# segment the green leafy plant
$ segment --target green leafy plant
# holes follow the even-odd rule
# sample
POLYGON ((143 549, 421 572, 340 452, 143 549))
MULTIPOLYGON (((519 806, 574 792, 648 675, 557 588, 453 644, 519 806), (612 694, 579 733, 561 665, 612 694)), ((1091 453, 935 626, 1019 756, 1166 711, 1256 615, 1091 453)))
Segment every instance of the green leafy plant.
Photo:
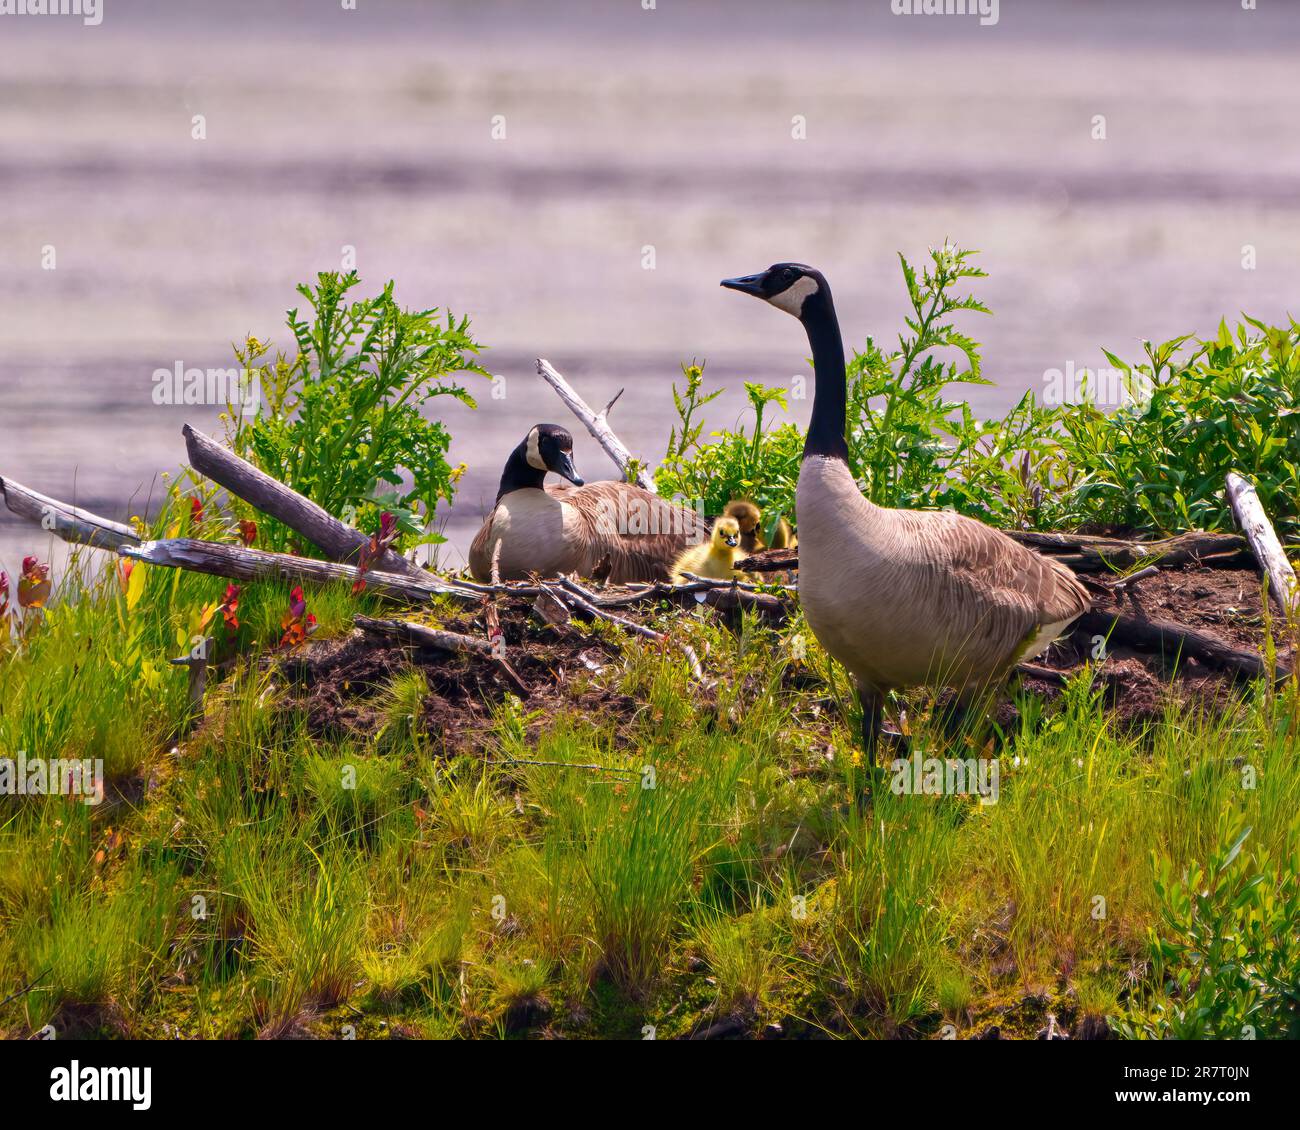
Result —
POLYGON ((1062 464, 1073 468, 1065 511, 1085 521, 1156 531, 1232 526, 1231 514, 1223 496, 1224 477, 1232 469, 1250 477, 1279 532, 1296 533, 1300 521, 1300 326, 1274 327, 1247 316, 1234 332, 1222 320, 1216 337, 1194 343, 1188 356, 1178 358, 1190 339, 1183 336, 1158 345, 1145 343, 1146 362, 1133 366, 1107 352, 1108 360, 1146 391, 1136 402, 1108 414, 1092 404, 1072 405, 1060 415, 1062 464))
MULTIPOLYGON (((376 525, 379 509, 394 513, 408 544, 443 540, 429 529, 439 502, 450 501, 459 472, 447 463, 450 435, 440 421, 426 419, 420 409, 436 397, 448 396, 474 407, 473 397, 447 377, 457 372, 487 373, 473 360, 480 348, 470 335, 468 319, 432 310, 412 311, 398 306, 390 281, 377 297, 349 302, 348 293, 360 283, 357 274, 320 273, 316 286, 297 288, 313 309, 310 321, 289 310, 288 323, 297 347, 296 356, 264 360, 270 348, 253 337, 236 353, 244 368, 253 372, 259 383, 261 410, 256 416, 228 415, 228 440, 233 450, 331 512, 367 530, 376 525)), ((270 520, 263 523, 262 543, 278 549, 288 541, 289 532, 270 520)))
POLYGON ((673 398, 679 421, 672 430, 665 458, 655 473, 656 486, 664 496, 677 495, 702 504, 706 513, 719 515, 730 500, 748 497, 763 509, 769 536, 783 515, 793 515, 795 489, 804 440, 802 432, 792 422, 770 427, 763 421, 770 403, 787 409, 787 390, 746 381, 745 388, 755 418, 752 433, 742 426, 737 430, 710 432, 711 442, 703 442, 704 424, 698 420, 699 411, 719 396, 722 389, 702 393, 703 365, 693 363, 682 367, 687 383, 683 393, 673 386, 673 398))
POLYGON ((1155 887, 1159 900, 1160 920, 1150 931, 1150 956, 1154 978, 1162 987, 1155 999, 1138 1005, 1117 1020, 1117 1029, 1128 1038, 1190 1039, 1295 1038, 1300 1035, 1300 874, 1294 861, 1283 867, 1272 866, 1267 853, 1259 853, 1248 862, 1241 851, 1252 830, 1248 826, 1217 852, 1205 869, 1193 864, 1178 878, 1168 858, 1156 859, 1155 887))

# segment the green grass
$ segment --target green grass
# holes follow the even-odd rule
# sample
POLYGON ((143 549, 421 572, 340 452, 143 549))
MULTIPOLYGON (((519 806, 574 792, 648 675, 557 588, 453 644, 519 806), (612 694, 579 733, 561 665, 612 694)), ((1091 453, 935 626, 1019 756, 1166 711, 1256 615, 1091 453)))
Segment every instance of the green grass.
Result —
MULTIPOLYGON (((608 630, 624 654, 588 682, 631 696, 636 708, 618 717, 570 708, 538 714, 511 698, 497 705, 478 748, 447 757, 424 716, 428 679, 408 670, 373 694, 374 730, 334 742, 312 736, 294 687, 268 670, 233 671, 209 693, 206 723, 185 737, 185 675, 165 662, 222 582, 148 569, 132 605, 111 575, 79 577, 74 603, 62 601, 0 660, 2 754, 104 756, 110 796, 98 807, 67 797, 0 797, 0 996, 37 984, 0 1008, 0 1031, 17 1037, 37 1030, 150 1037, 358 1036, 501 1037, 552 1029, 576 1037, 675 1037, 728 1017, 755 1033, 774 1022, 793 1035, 967 1036, 997 1022, 1006 1035, 1032 1036, 1046 1010, 1068 1024, 1091 1014, 1138 1036, 1212 1032, 1252 1023, 1263 1035, 1293 1032, 1295 1002, 1284 989, 1300 898, 1295 878, 1300 849, 1297 688, 1245 690, 1236 709, 1212 718, 1177 708, 1139 732, 1115 727, 1082 677, 1062 699, 1005 736, 997 804, 962 797, 894 795, 887 772, 862 764, 847 688, 797 618, 781 633, 748 622, 736 633, 703 616, 661 621, 695 646, 716 686, 692 685, 679 654, 608 630), (1262 947, 1249 992, 1202 957, 1207 926, 1262 947), (1224 876, 1218 899, 1199 904, 1183 889, 1198 873, 1224 876), (1244 828, 1250 830, 1226 870, 1215 870, 1244 828), (791 659, 796 633, 811 646, 805 662, 791 659)), ((250 585, 239 608, 246 646, 276 643, 285 587, 250 585)), ((343 630, 356 604, 344 589, 308 594, 326 636, 343 630)), ((937 724, 918 701, 911 712, 918 745, 942 753, 937 724)))

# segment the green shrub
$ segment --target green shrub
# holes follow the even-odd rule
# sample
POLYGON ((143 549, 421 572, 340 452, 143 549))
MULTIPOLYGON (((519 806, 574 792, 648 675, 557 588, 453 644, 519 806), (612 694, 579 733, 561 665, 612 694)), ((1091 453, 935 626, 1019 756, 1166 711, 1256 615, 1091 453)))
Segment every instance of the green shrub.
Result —
MULTIPOLYGON (((236 356, 260 381, 261 413, 245 418, 230 412, 228 439, 233 450, 332 513, 369 531, 378 524, 374 512, 383 508, 395 513, 410 545, 444 540, 428 529, 439 502, 451 500, 457 475, 446 459, 451 437, 440 421, 424 419, 420 408, 436 397, 449 396, 474 407, 470 393, 445 379, 453 372, 485 373, 472 358, 481 348, 470 336, 468 318, 437 317, 438 310, 409 311, 396 304, 391 281, 376 298, 347 302, 347 293, 360 282, 355 272, 346 274, 320 273, 316 287, 298 287, 315 312, 312 322, 299 318, 297 309, 288 312, 288 324, 297 345, 297 356, 262 362, 269 348, 251 337, 236 356)), ((261 522, 260 543, 282 549, 291 534, 270 519, 261 522)))
POLYGON ((1167 857, 1157 861, 1155 885, 1160 904, 1160 923, 1149 931, 1152 971, 1161 988, 1153 1000, 1139 1004, 1117 1021, 1117 1029, 1127 1038, 1190 1039, 1293 1038, 1300 1036, 1300 873, 1294 860, 1282 867, 1272 866, 1266 854, 1258 853, 1249 867, 1240 852, 1252 829, 1246 827, 1229 847, 1218 852, 1206 871, 1194 864, 1178 879, 1167 857))
POLYGON ((672 387, 678 421, 671 433, 666 456, 654 475, 657 488, 665 496, 678 496, 702 503, 705 514, 720 514, 731 499, 749 498, 762 508, 769 537, 783 515, 793 516, 795 490, 804 441, 803 433, 791 422, 765 428, 764 417, 768 404, 775 402, 786 409, 786 390, 746 381, 745 388, 756 418, 752 434, 743 427, 733 432, 712 432, 717 442, 701 443, 704 425, 696 420, 696 413, 722 393, 720 389, 701 394, 703 365, 683 365, 687 383, 684 394, 672 387))
MULTIPOLYGON (((1284 535, 1300 529, 1300 326, 1272 327, 1249 317, 1233 331, 1223 322, 1215 339, 1198 342, 1182 357, 1189 336, 1146 347, 1147 362, 1132 366, 1103 349, 1131 398, 1125 406, 1107 413, 1097 406, 1094 386, 1078 402, 1044 406, 1028 391, 1003 417, 980 421, 952 386, 991 384, 982 376, 979 345, 953 326, 954 314, 989 311, 977 298, 956 293, 963 281, 985 276, 968 262, 973 252, 946 246, 930 250, 930 262, 920 273, 899 255, 911 309, 896 348, 887 352, 872 338, 847 361, 849 464, 865 496, 881 506, 912 509, 948 508, 998 526, 1047 529, 1110 525, 1152 534, 1232 526, 1223 491, 1225 475, 1235 469, 1255 481, 1264 504, 1284 535)), ((703 499, 707 513, 718 513, 730 497, 752 497, 772 517, 793 515, 803 434, 793 423, 764 429, 763 408, 773 400, 785 407, 785 389, 746 383, 755 414, 754 430, 713 431, 705 443, 697 415, 720 391, 701 393, 702 365, 685 366, 686 391, 673 390, 678 419, 655 481, 663 493, 703 499)))
POLYGON ((1225 474, 1233 469, 1251 478, 1280 533, 1300 531, 1300 326, 1293 320, 1287 328, 1271 327, 1249 317, 1232 332, 1223 321, 1215 338, 1198 342, 1185 360, 1175 359, 1189 339, 1181 337, 1157 346, 1146 343, 1147 362, 1133 367, 1107 352, 1111 363, 1147 387, 1150 399, 1107 414, 1092 405, 1076 405, 1061 414, 1063 462, 1074 469, 1065 511, 1079 520, 1161 531, 1233 526, 1223 491, 1225 474))

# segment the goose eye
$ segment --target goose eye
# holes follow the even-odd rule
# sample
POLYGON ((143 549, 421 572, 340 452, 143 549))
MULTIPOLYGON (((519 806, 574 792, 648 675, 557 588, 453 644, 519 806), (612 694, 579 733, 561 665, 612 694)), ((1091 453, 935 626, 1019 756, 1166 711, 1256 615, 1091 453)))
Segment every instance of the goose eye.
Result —
POLYGON ((786 268, 783 273, 783 277, 788 281, 794 280, 796 273, 792 268, 786 268))

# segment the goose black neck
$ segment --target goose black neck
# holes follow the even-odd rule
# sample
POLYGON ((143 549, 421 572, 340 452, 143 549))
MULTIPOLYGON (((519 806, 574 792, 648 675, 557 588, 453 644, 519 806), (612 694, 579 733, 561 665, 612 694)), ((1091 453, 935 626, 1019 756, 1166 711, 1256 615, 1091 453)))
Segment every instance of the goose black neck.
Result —
POLYGON ((546 472, 538 469, 529 464, 527 458, 527 444, 525 440, 512 452, 506 463, 500 482, 497 501, 512 491, 528 488, 542 489, 546 472))
POLYGON ((843 346, 837 318, 829 291, 824 287, 806 299, 801 316, 812 349, 815 385, 811 419, 803 455, 836 458, 848 462, 846 437, 847 382, 843 346))

